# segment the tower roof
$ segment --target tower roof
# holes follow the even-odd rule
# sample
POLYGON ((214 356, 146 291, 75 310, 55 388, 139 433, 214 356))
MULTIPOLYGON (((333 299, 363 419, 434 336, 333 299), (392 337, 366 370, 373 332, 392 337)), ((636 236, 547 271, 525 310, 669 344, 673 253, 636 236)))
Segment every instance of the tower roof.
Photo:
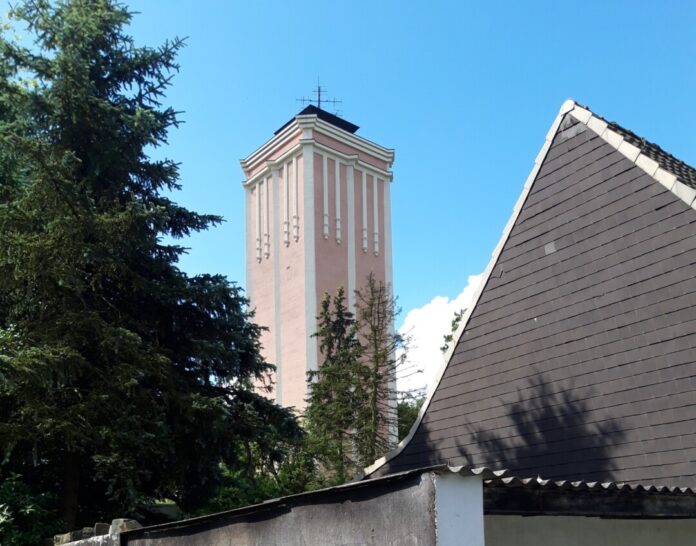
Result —
POLYGON ((304 144, 316 144, 318 150, 322 148, 331 153, 347 154, 357 161, 357 165, 376 171, 383 178, 391 179, 391 166, 394 160, 394 150, 386 148, 355 134, 359 127, 314 105, 309 105, 301 110, 298 114, 277 130, 269 140, 245 158, 239 161, 245 175, 244 185, 251 183, 259 176, 265 176, 265 172, 271 168, 271 163, 281 160, 288 154, 299 152, 304 144), (331 148, 335 143, 340 143, 340 151, 331 148), (313 138, 318 135, 322 135, 316 143, 313 138), (327 138, 334 144, 327 144, 327 138))
POLYGON ((320 119, 337 127, 349 133, 354 134, 360 127, 324 110, 312 105, 308 105, 294 117, 274 132, 274 136, 278 134, 289 125, 293 122, 296 117, 306 115, 315 115, 320 119))

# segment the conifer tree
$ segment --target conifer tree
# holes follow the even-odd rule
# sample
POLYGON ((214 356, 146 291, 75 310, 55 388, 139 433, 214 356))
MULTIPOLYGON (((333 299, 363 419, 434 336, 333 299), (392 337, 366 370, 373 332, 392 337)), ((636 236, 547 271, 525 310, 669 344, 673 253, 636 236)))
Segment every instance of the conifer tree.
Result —
POLYGON ((340 483, 358 476, 362 468, 369 465, 389 450, 396 442, 397 396, 395 384, 398 361, 397 350, 405 347, 405 340, 392 329, 398 311, 395 300, 385 285, 370 275, 364 287, 356 292, 356 317, 347 309, 344 289, 340 287, 333 299, 328 293, 322 300, 317 334, 321 356, 320 369, 308 373, 309 393, 305 424, 307 428, 311 449, 320 462, 329 481, 340 483))
POLYGON ((172 160, 149 158, 152 148, 165 144, 168 130, 178 125, 177 112, 161 103, 177 67, 176 56, 183 43, 177 39, 156 48, 137 47, 125 31, 132 14, 113 0, 32 0, 12 11, 35 43, 23 47, 5 33, 0 40, 0 478, 17 475, 35 492, 56 492, 56 508, 67 529, 127 514, 144 499, 171 498, 188 512, 201 506, 219 479, 221 461, 234 470, 245 443, 269 450, 278 437, 286 439, 298 434, 298 426, 289 413, 252 391, 251 384, 270 370, 259 354, 259 328, 253 323, 240 290, 223 277, 214 275, 187 276, 176 265, 183 248, 173 241, 218 224, 220 217, 198 214, 174 203, 168 195, 179 187, 178 165, 172 160))
POLYGON ((371 464, 396 444, 397 404, 396 377, 399 360, 399 349, 405 349, 406 340, 398 333, 394 331, 394 323, 399 311, 396 300, 384 282, 378 282, 370 272, 364 287, 356 292, 356 311, 361 351, 360 361, 362 365, 361 381, 363 385, 358 391, 365 397, 358 405, 355 425, 356 433, 356 449, 360 462, 363 467, 371 464))
POLYGON ((317 334, 321 359, 318 370, 308 372, 308 397, 305 424, 308 432, 310 449, 322 464, 324 473, 329 483, 342 483, 354 477, 356 463, 353 453, 357 406, 364 397, 360 358, 361 350, 357 337, 357 327, 353 314, 347 309, 344 288, 339 288, 335 296, 325 295, 321 302, 317 334))

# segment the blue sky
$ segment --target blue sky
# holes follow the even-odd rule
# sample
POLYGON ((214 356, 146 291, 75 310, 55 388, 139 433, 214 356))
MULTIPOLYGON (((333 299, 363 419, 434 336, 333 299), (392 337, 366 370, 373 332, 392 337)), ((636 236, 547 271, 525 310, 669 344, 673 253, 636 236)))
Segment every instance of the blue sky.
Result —
POLYGON ((138 44, 154 45, 174 36, 188 36, 188 45, 180 55, 181 70, 168 96, 168 102, 180 111, 185 124, 172 133, 166 153, 181 163, 183 189, 177 200, 196 210, 224 215, 225 225, 191 238, 181 266, 189 272, 220 272, 244 286, 244 221, 242 175, 238 161, 259 146, 302 107, 295 98, 310 94, 319 76, 330 95, 342 99, 341 116, 361 126, 360 135, 396 150, 392 194, 394 282, 404 312, 424 305, 438 295, 453 298, 466 286, 468 276, 484 270, 550 125, 563 101, 570 97, 660 145, 683 160, 696 165, 696 40, 696 1, 543 2, 429 2, 273 2, 134 0, 128 4, 137 14, 131 28, 138 44))

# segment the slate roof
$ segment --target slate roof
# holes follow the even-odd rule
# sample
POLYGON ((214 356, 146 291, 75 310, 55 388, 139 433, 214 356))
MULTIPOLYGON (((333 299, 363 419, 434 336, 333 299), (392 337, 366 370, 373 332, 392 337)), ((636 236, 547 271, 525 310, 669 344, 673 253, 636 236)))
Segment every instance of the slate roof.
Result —
POLYGON ((615 122, 607 121, 610 128, 619 134, 626 140, 641 150, 641 152, 657 162, 661 167, 670 172, 675 174, 680 180, 692 188, 696 188, 696 169, 663 149, 658 145, 649 141, 644 138, 639 136, 615 122))
POLYGON ((657 147, 569 100, 555 120, 471 306, 435 390, 431 392, 409 436, 397 449, 365 471, 375 476, 430 464, 466 465, 509 468, 514 474, 584 482, 659 482, 671 487, 696 485, 696 210, 695 170, 657 147))

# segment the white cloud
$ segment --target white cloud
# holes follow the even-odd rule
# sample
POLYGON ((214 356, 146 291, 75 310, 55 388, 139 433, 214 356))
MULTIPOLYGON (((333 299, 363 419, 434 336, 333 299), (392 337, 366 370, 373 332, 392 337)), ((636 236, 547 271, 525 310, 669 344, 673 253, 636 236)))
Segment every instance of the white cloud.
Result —
POLYGON ((482 279, 483 274, 469 275, 467 284, 459 295, 452 299, 442 296, 436 296, 430 302, 419 308, 410 310, 406 315, 403 325, 398 332, 411 338, 405 362, 400 369, 397 379, 397 388, 401 391, 414 391, 419 390, 425 392, 436 379, 437 373, 443 364, 444 356, 440 349, 444 343, 443 336, 451 331, 451 322, 456 312, 462 309, 468 308, 475 292, 482 279))

